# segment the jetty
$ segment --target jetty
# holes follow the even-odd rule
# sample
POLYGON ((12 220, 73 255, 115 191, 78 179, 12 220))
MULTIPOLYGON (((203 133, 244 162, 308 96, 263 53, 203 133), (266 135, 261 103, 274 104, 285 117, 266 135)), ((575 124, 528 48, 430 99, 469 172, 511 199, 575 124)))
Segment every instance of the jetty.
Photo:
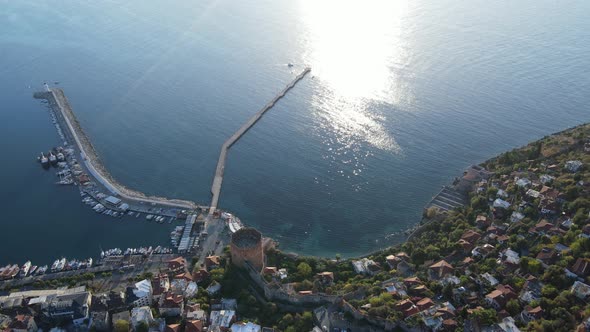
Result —
POLYGON ((174 199, 168 199, 163 197, 149 196, 125 187, 116 181, 107 171, 102 164, 93 146, 80 125, 62 89, 56 88, 50 88, 46 83, 44 91, 34 93, 34 98, 47 100, 50 106, 57 114, 59 118, 65 125, 65 133, 70 137, 79 153, 81 160, 79 164, 85 167, 89 174, 108 191, 130 203, 136 203, 141 205, 162 206, 160 207, 190 210, 194 210, 200 207, 196 203, 184 200, 174 199))
POLYGON ((223 143, 220 153, 211 189, 212 197, 209 209, 209 216, 213 216, 214 212, 216 211, 220 194, 224 173, 228 150, 234 144, 251 128, 261 119, 264 114, 268 111, 296 85, 300 81, 311 71, 311 67, 307 67, 298 75, 282 90, 269 102, 260 110, 246 121, 232 136, 223 143))

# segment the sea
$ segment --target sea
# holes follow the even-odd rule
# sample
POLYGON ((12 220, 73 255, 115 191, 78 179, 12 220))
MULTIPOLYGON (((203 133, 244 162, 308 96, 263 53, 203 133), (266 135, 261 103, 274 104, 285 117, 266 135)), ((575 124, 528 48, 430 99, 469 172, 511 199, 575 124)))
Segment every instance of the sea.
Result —
POLYGON ((307 65, 313 70, 230 150, 219 206, 279 242, 281 249, 304 255, 352 257, 362 255, 403 240, 395 235, 418 224, 427 201, 469 166, 562 129, 590 121, 590 1, 333 0, 204 0, 20 1, 0 0, 0 263, 48 264, 58 257, 81 258, 98 256, 103 248, 169 245, 170 224, 159 225, 141 218, 116 219, 97 214, 81 202, 77 187, 56 185, 55 172, 42 169, 35 157, 61 143, 45 105, 31 97, 44 83, 63 88, 79 120, 111 174, 124 185, 149 194, 209 203, 211 184, 221 144, 253 114, 259 110, 307 65))

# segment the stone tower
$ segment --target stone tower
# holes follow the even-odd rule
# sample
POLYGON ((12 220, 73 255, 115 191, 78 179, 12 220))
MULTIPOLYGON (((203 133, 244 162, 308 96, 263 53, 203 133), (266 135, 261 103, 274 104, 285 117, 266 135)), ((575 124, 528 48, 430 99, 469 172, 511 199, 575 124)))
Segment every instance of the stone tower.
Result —
POLYGON ((264 256, 262 244, 262 236, 260 232, 253 228, 243 228, 232 234, 230 247, 231 249, 231 253, 232 263, 240 267, 246 267, 245 262, 248 261, 257 271, 261 271, 264 266, 264 256))

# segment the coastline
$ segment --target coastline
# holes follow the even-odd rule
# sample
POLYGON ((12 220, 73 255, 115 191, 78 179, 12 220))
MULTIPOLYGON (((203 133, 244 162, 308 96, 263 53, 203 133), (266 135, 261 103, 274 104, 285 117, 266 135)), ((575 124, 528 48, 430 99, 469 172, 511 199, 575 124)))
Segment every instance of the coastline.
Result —
MULTIPOLYGON (((67 121, 68 128, 78 136, 82 157, 89 170, 94 170, 93 177, 97 175, 103 178, 105 187, 115 194, 127 199, 139 202, 152 202, 173 207, 178 207, 190 209, 195 209, 200 208, 204 210, 209 207, 198 205, 193 202, 177 199, 171 199, 155 196, 148 196, 140 192, 130 189, 119 183, 109 174, 100 161, 100 159, 89 139, 85 134, 72 111, 71 107, 64 94, 62 89, 57 88, 53 88, 46 92, 39 92, 35 94, 35 98, 40 99, 53 99, 55 105, 51 106, 57 108, 67 121)), ((410 241, 424 228, 437 220, 423 218, 413 226, 404 231, 399 231, 397 235, 405 235, 398 243, 359 255, 346 258, 351 259, 366 257, 378 254, 410 241)), ((476 165, 482 167, 506 153, 524 148, 549 137, 556 136, 586 125, 589 123, 583 123, 542 137, 527 144, 506 151, 492 157, 476 165)), ((308 257, 327 258, 326 256, 314 255, 303 255, 293 252, 285 251, 286 254, 302 257, 308 257)), ((430 203, 426 204, 425 209, 430 203)))
MULTIPOLYGON (((405 238, 398 243, 360 255, 344 258, 341 260, 345 261, 365 258, 382 254, 413 240, 423 230, 434 223, 442 221, 444 219, 444 215, 439 215, 439 217, 430 219, 424 217, 413 226, 404 231, 399 232, 404 235, 407 231, 411 231, 405 238)), ((508 153, 522 150, 528 147, 539 143, 549 138, 558 136, 586 126, 590 125, 590 122, 586 122, 546 135, 538 139, 525 144, 500 153, 474 166, 484 168, 492 162, 496 161, 499 158, 508 153)), ((301 255, 294 252, 287 251, 283 251, 283 254, 294 257, 329 258, 329 257, 314 255, 301 255)), ((424 207, 425 212, 432 201, 431 199, 424 207)), ((562 153, 565 151, 560 150, 554 154, 562 153)), ((554 155, 544 157, 544 159, 548 159, 554 155)), ((456 177, 454 183, 460 179, 456 177)), ((432 197, 435 199, 436 195, 432 197)))

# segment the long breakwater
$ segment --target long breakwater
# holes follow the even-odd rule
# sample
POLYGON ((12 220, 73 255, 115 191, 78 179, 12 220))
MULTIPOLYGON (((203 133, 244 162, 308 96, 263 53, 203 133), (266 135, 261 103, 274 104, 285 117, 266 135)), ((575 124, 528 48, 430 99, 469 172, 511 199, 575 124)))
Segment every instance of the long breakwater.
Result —
POLYGON ((153 196, 148 196, 143 193, 127 188, 115 180, 106 169, 101 162, 90 140, 84 132, 73 111, 62 89, 56 88, 50 88, 46 86, 46 91, 34 93, 34 97, 38 99, 44 99, 48 101, 50 107, 62 117, 66 128, 73 140, 81 158, 81 163, 92 177, 114 195, 131 202, 143 204, 157 205, 172 208, 177 208, 189 210, 193 210, 199 207, 196 203, 190 201, 153 196))
POLYGON ((252 127, 258 122, 267 111, 274 107, 277 102, 286 95, 289 90, 290 90, 311 71, 311 68, 307 67, 298 75, 282 90, 269 102, 260 110, 246 121, 234 134, 223 143, 218 160, 211 189, 212 196, 209 213, 211 217, 217 208, 223 179, 228 150, 234 144, 252 127))

